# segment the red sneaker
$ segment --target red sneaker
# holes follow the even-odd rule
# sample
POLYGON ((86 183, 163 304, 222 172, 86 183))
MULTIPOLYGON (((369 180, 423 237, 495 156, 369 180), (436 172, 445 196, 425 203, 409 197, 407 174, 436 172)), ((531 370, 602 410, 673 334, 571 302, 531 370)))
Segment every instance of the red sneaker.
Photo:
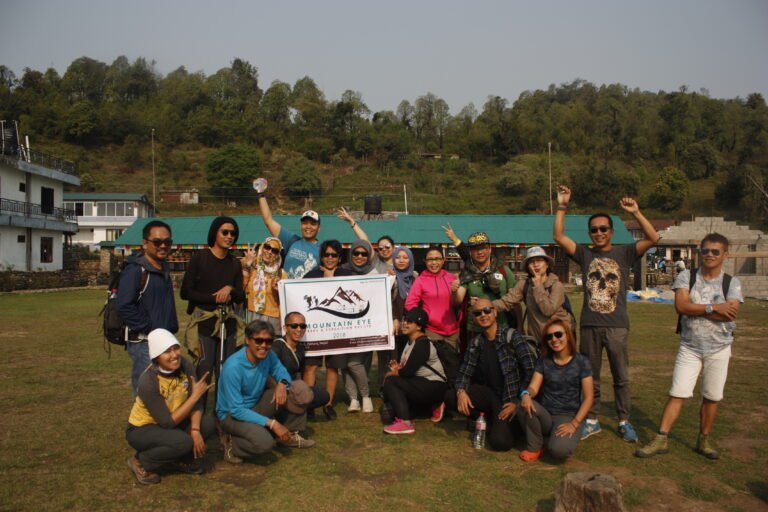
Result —
POLYGON ((437 423, 441 421, 443 417, 445 409, 445 404, 446 403, 442 402, 438 405, 432 409, 431 422, 437 423))
POLYGON ((532 462, 538 460, 545 451, 542 449, 537 451, 531 451, 525 450, 520 453, 519 456, 523 461, 528 462, 532 462))
POLYGON ((411 435, 415 433, 415 429, 412 421, 406 421, 396 418, 392 424, 387 426, 383 428, 383 431, 388 434, 406 434, 411 435))

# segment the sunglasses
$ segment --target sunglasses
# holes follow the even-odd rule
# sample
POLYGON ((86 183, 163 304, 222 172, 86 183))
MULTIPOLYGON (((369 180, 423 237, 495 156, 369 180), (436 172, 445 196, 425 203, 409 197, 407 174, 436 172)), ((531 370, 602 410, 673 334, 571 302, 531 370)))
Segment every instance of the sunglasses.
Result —
POLYGON ((159 247, 164 245, 169 247, 173 245, 173 240, 171 239, 154 239, 150 240, 146 240, 151 243, 156 247, 159 247))
POLYGON ((253 344, 260 345, 267 344, 271 345, 273 342, 273 338, 254 337, 250 337, 250 340, 255 343, 253 344))
POLYGON ((266 245, 265 250, 272 252, 275 255, 279 255, 281 251, 279 248, 276 248, 271 246, 267 246, 266 245))
POLYGON ((555 338, 559 339, 563 338, 564 334, 564 331, 557 331, 553 333, 549 333, 544 336, 544 341, 547 342, 555 338))
POLYGON ((287 326, 288 327, 292 329, 305 329, 307 328, 307 324, 305 323, 289 323, 291 324, 286 324, 287 326))
POLYGON ((330 252, 326 252, 322 254, 322 257, 327 258, 338 258, 340 257, 339 254, 330 252))
POLYGON ((589 228, 589 232, 593 234, 597 233, 598 231, 602 233, 606 233, 607 232, 611 229, 610 226, 606 225, 602 225, 600 226, 593 226, 589 228))
POLYGON ((352 254, 352 256, 362 257, 363 256, 367 257, 368 255, 369 254, 365 251, 354 251, 352 254))
POLYGON ((388 250, 394 248, 390 245, 380 245, 379 244, 378 249, 383 250, 388 250))
POLYGON ((223 236, 236 236, 236 234, 237 234, 235 230, 222 229, 220 232, 223 236))
POLYGON ((488 307, 488 306, 481 309, 473 310, 472 313, 475 317, 478 317, 484 314, 486 315, 490 315, 494 310, 494 308, 492 307, 488 307))
POLYGON ((720 256, 721 252, 720 249, 712 248, 701 248, 699 252, 703 255, 707 255, 711 253, 714 256, 720 256))

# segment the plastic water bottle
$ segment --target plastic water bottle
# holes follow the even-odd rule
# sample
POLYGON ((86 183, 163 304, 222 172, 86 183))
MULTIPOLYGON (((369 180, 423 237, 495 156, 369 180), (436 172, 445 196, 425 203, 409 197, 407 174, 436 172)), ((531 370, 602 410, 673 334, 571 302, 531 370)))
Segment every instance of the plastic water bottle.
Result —
POLYGON ((480 415, 477 419, 475 425, 475 431, 473 437, 473 448, 478 449, 483 449, 485 446, 485 442, 487 425, 484 413, 480 413, 480 415))

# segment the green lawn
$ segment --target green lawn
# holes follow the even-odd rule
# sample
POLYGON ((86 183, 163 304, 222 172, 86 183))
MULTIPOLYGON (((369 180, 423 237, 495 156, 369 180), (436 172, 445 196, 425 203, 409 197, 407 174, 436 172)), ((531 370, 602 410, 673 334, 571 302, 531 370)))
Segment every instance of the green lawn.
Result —
MULTIPOLYGON (((760 384, 768 381, 768 363, 761 350, 768 328, 758 322, 768 317, 768 302, 749 301, 742 309, 725 398, 713 436, 723 455, 719 461, 708 461, 692 452, 697 430, 697 405, 690 402, 673 432, 669 455, 643 460, 631 456, 636 446, 625 444, 616 434, 608 365, 604 365, 603 433, 580 444, 574 459, 559 465, 547 460, 526 464, 517 457, 518 449, 508 453, 472 450, 464 420, 447 420, 437 425, 418 420, 416 436, 384 436, 377 415, 347 415, 342 404, 337 422, 318 421, 310 424, 317 447, 304 451, 277 450, 274 456, 234 467, 222 461, 217 439, 210 443, 206 460, 208 471, 204 476, 166 475, 159 486, 139 486, 124 463, 131 451, 123 436, 131 401, 129 359, 123 350, 114 350, 110 360, 103 352, 97 314, 103 300, 102 290, 79 291, 0 296, 0 342, 4 360, 0 364, 0 403, 5 411, 0 417, 0 510, 383 510, 467 510, 471 509, 548 510, 553 507, 553 491, 564 474, 574 471, 597 471, 613 474, 624 486, 626 504, 633 510, 755 510, 768 508, 768 404, 760 384)), ((675 315, 672 306, 630 303, 633 419, 643 441, 654 433, 668 387, 677 343, 674 333, 675 315)), ((575 307, 580 307, 580 297, 572 296, 575 307)))

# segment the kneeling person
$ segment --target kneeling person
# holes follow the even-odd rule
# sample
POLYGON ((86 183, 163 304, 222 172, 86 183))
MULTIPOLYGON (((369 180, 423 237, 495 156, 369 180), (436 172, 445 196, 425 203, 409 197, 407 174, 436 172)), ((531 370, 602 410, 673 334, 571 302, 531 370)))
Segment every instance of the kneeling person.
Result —
POLYGON ((212 416, 203 416, 202 398, 212 385, 206 383, 207 372, 198 382, 195 378, 195 369, 191 362, 181 356, 181 347, 174 335, 165 329, 156 329, 148 334, 148 350, 151 364, 141 375, 138 381, 137 395, 130 414, 126 437, 129 444, 138 452, 127 461, 140 484, 154 484, 160 482, 160 476, 155 472, 168 465, 181 472, 198 474, 204 471, 199 463, 205 452, 205 440, 215 432, 215 425, 212 416))
POLYGON ((304 439, 298 431, 306 429, 306 409, 313 399, 312 390, 301 380, 292 381, 291 377, 275 353, 271 351, 274 335, 272 325, 258 320, 248 324, 245 330, 246 345, 225 362, 217 393, 216 414, 220 421, 224 435, 225 460, 232 463, 242 462, 242 457, 251 457, 272 451, 277 441, 286 446, 298 448, 307 448, 314 445, 314 441, 304 439), (273 388, 266 388, 270 377, 277 383, 273 388))

